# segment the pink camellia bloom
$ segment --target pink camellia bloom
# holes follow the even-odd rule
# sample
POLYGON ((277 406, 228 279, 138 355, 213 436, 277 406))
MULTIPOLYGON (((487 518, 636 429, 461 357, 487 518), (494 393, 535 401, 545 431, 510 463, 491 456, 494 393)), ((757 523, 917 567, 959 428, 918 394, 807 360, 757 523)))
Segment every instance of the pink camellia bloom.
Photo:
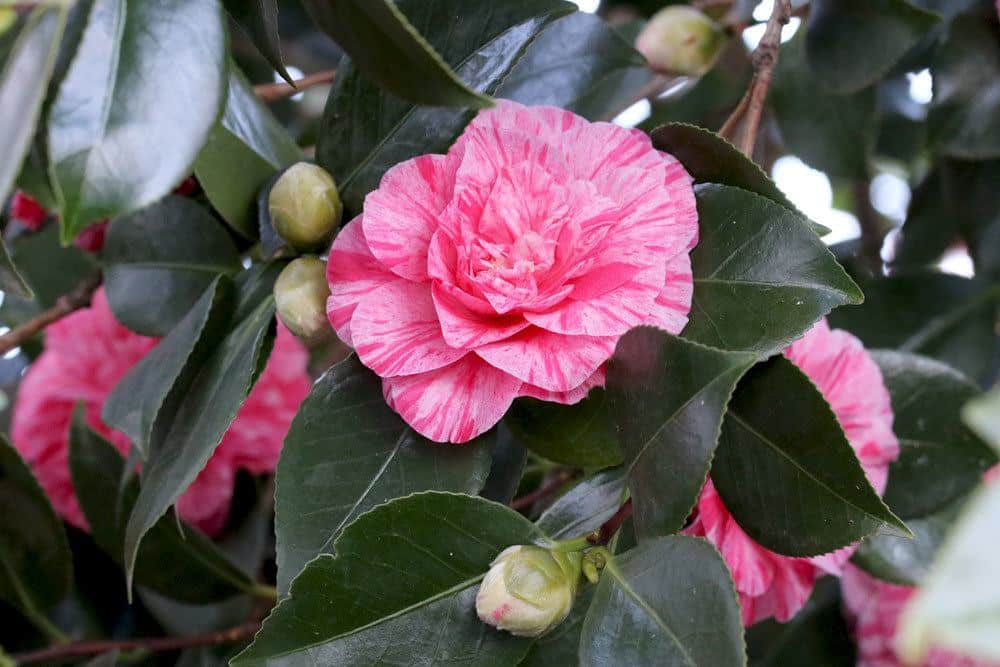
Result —
MULTIPOLYGON (((858 340, 848 332, 830 329, 825 320, 821 320, 800 339, 786 349, 784 355, 812 380, 830 405, 856 454, 872 486, 881 494, 887 482, 889 464, 898 456, 899 444, 892 430, 893 415, 889 396, 878 367, 858 340)), ((839 575, 857 545, 846 547, 829 554, 810 558, 793 558, 776 554, 752 540, 741 528, 726 508, 710 479, 706 484, 697 505, 694 521, 687 529, 688 534, 705 537, 718 548, 732 573, 741 604, 744 624, 749 625, 771 616, 783 622, 791 618, 808 599, 817 576, 824 573, 839 575)))
POLYGON ((48 216, 48 211, 36 200, 28 195, 22 190, 17 190, 12 197, 10 207, 10 217, 16 220, 20 220, 28 229, 35 230, 39 229, 44 223, 48 216))
MULTIPOLYGON (((843 574, 841 586, 844 611, 856 641, 858 654, 857 667, 903 667, 903 663, 896 651, 896 635, 899 618, 906 604, 916 591, 914 587, 896 585, 878 580, 855 566, 848 564, 843 574)), ((932 647, 926 658, 918 667, 1000 667, 1000 663, 966 657, 944 649, 932 647)))
POLYGON ((361 361, 382 377, 385 399, 416 431, 435 441, 465 442, 496 425, 518 395, 570 404, 604 381, 603 366, 621 335, 636 325, 651 324, 677 334, 685 325, 693 291, 689 252, 697 241, 697 215, 691 178, 674 157, 655 150, 646 134, 605 123, 592 123, 568 111, 550 107, 528 107, 502 100, 476 117, 446 155, 424 155, 395 166, 384 175, 379 188, 366 197, 363 213, 346 225, 332 245, 328 265, 328 317, 341 339, 354 347, 361 361))
MULTIPOLYGON (((45 350, 31 366, 21 384, 13 413, 12 442, 32 468, 58 513, 69 522, 86 530, 87 525, 74 493, 68 462, 68 427, 77 401, 84 402, 88 424, 126 454, 130 445, 128 437, 104 424, 100 416, 105 399, 125 373, 156 345, 157 339, 137 335, 115 321, 102 289, 96 292, 91 306, 70 315, 46 328, 45 350)), ((299 405, 309 391, 310 382, 305 371, 307 354, 294 337, 280 324, 270 361, 207 465, 176 504, 181 516, 211 535, 224 527, 238 468, 258 475, 274 470, 286 431, 299 405)))

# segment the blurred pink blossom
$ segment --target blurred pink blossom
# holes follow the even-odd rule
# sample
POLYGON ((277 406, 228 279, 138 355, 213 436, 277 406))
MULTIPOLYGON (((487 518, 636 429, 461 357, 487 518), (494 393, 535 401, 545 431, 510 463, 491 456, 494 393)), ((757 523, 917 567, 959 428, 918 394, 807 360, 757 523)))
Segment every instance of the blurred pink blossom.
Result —
POLYGON ((346 225, 332 246, 328 264, 328 317, 341 339, 355 348, 361 361, 382 377, 386 401, 417 431, 434 441, 465 442, 496 425, 517 396, 530 396, 563 403, 576 403, 604 379, 603 366, 621 335, 638 324, 653 324, 676 334, 685 326, 693 292, 689 253, 697 241, 697 216, 691 178, 674 157, 655 150, 646 134, 605 123, 592 123, 563 109, 525 106, 502 100, 476 117, 446 155, 426 155, 398 164, 385 174, 378 189, 367 196, 363 213, 346 225))
MULTIPOLYGON (((123 433, 109 429, 100 418, 103 403, 121 377, 156 345, 157 339, 137 335, 115 321, 102 288, 95 293, 92 304, 47 327, 44 352, 33 362, 21 384, 13 413, 12 442, 32 468, 58 513, 74 526, 88 528, 74 493, 68 463, 68 430, 75 403, 84 402, 88 424, 126 454, 130 441, 123 433)), ((273 351, 264 372, 203 471, 176 502, 180 515, 209 534, 216 534, 225 525, 237 470, 242 469, 258 474, 274 470, 284 437, 299 404, 308 392, 310 383, 305 371, 307 353, 296 340, 280 323, 273 351)))
MULTIPOLYGON (((892 430, 893 417, 889 395, 878 367, 858 340, 848 332, 830 329, 825 320, 821 320, 800 339, 787 348, 784 354, 814 382, 832 408, 873 487, 881 494, 885 489, 889 464, 898 456, 899 444, 892 430)), ((718 548, 732 572, 746 625, 771 617, 783 622, 789 620, 808 599, 817 576, 824 573, 839 575, 857 545, 846 547, 829 554, 810 558, 793 558, 776 554, 752 540, 741 528, 726 508, 714 486, 709 479, 698 502, 694 520, 687 530, 689 534, 705 537, 718 548)))

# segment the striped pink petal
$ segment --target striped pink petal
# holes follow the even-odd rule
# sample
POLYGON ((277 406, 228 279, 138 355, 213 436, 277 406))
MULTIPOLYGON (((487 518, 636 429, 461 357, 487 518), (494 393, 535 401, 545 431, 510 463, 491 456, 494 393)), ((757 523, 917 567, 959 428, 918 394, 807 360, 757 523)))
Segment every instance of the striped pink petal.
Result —
POLYGON ((616 341, 616 337, 566 336, 557 334, 535 327, 531 327, 505 340, 484 345, 476 349, 475 353, 491 365, 527 383, 548 391, 563 392, 576 388, 595 372, 613 353, 616 341))

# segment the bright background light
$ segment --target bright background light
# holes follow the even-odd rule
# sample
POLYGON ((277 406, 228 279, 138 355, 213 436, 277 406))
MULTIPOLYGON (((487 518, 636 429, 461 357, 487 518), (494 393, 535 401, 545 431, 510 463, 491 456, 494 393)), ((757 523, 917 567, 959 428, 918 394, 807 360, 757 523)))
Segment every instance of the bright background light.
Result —
POLYGON ((596 12, 600 4, 600 0, 570 0, 573 2, 579 7, 580 11, 591 13, 596 12))
POLYGON ((797 207, 811 219, 830 228, 832 232, 823 238, 824 242, 830 245, 859 237, 860 229, 856 216, 833 207, 833 193, 831 183, 825 173, 811 168, 795 156, 784 156, 775 161, 772 170, 772 177, 779 188, 791 201, 797 207))

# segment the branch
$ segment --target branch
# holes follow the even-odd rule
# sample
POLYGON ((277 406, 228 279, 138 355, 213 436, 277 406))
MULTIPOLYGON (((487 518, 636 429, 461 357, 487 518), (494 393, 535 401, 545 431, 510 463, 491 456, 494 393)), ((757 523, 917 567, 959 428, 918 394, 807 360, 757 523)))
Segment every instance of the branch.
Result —
POLYGON ((184 637, 138 638, 131 639, 82 641, 53 646, 45 649, 12 655, 16 665, 44 662, 53 662, 76 657, 92 655, 117 650, 121 651, 142 650, 157 652, 180 650, 185 648, 216 645, 237 642, 250 637, 260 629, 260 622, 252 622, 220 631, 184 637))
POLYGON ((790 0, 775 0, 771 16, 768 20, 763 37, 752 55, 754 74, 750 85, 745 95, 720 130, 719 134, 738 146, 745 155, 751 158, 766 98, 769 89, 773 72, 778 60, 782 27, 788 23, 791 13, 790 0))
POLYGON ((294 86, 285 82, 280 83, 262 84, 254 86, 254 91, 259 98, 266 103, 278 101, 297 94, 309 88, 332 82, 336 74, 336 68, 311 74, 295 81, 294 86))
POLYGON ((519 510, 526 509, 538 501, 550 495, 558 490, 561 486, 575 475, 574 471, 566 470, 560 470, 553 474, 551 478, 546 481, 533 491, 511 501, 510 506, 512 509, 519 510))
POLYGON ((627 518, 631 515, 633 507, 632 500, 630 497, 618 510, 615 514, 611 517, 596 531, 588 536, 588 541, 596 545, 606 545, 613 537, 627 518))
POLYGON ((852 185, 852 192, 854 200, 854 211, 858 220, 860 229, 860 256, 873 276, 881 275, 882 266, 881 251, 884 241, 884 225, 880 216, 871 203, 870 196, 870 181, 866 179, 858 179, 852 185))
POLYGON ((20 325, 0 337, 0 355, 24 344, 51 324, 79 309, 89 306, 93 294, 100 285, 102 280, 100 273, 96 273, 76 287, 73 291, 58 298, 52 307, 20 325))

